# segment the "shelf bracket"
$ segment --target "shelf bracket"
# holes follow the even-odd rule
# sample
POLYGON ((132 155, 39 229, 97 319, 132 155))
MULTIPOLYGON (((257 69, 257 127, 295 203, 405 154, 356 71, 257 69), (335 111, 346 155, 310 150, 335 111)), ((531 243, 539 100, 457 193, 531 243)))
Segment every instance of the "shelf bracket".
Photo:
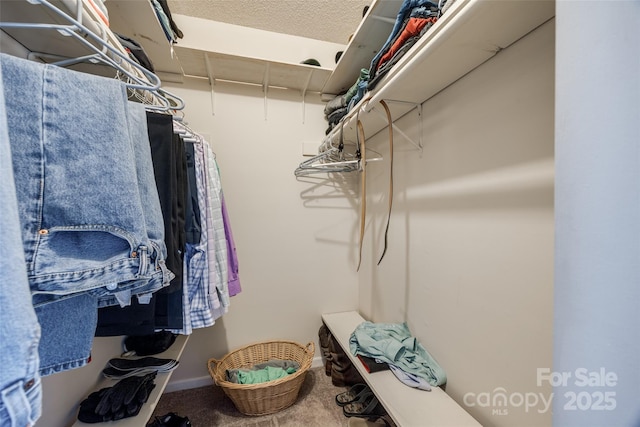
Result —
POLYGON ((265 68, 263 82, 262 87, 263 85, 264 99, 264 116, 265 122, 267 119, 267 98, 269 85, 270 71, 270 65, 267 61, 265 68))
POLYGON ((308 75, 304 86, 302 89, 302 124, 306 123, 305 122, 305 103, 306 93, 310 83, 313 74, 313 70, 310 70, 308 75))
MULTIPOLYGON (((422 104, 418 104, 405 101, 391 100, 384 99, 386 103, 399 103, 413 105, 416 110, 417 110, 420 135, 417 143, 397 126, 394 121, 392 124, 393 129, 406 139, 410 143, 418 150, 422 152, 423 148, 423 144, 422 137, 423 133, 422 124, 422 104)), ((377 109, 374 105, 371 110, 375 111, 381 117, 386 119, 386 115, 377 109)))
POLYGON ((213 73, 209 55, 205 53, 205 64, 211 90, 211 106, 212 116, 215 116, 215 87, 215 77, 213 73))

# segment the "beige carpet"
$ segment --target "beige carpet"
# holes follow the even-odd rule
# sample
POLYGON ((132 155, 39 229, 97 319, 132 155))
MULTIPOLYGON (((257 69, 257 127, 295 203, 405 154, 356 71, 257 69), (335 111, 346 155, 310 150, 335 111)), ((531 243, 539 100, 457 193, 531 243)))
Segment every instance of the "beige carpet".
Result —
POLYGON ((292 406, 274 414, 263 416, 246 416, 239 412, 220 387, 213 385, 205 387, 163 394, 152 417, 163 415, 169 412, 174 412, 181 416, 187 416, 190 420, 193 427, 204 427, 219 426, 238 427, 242 426, 255 427, 343 427, 348 425, 348 418, 343 415, 342 408, 335 404, 335 395, 349 388, 332 386, 330 376, 325 375, 324 368, 314 368, 309 371, 302 386, 297 400, 292 406))

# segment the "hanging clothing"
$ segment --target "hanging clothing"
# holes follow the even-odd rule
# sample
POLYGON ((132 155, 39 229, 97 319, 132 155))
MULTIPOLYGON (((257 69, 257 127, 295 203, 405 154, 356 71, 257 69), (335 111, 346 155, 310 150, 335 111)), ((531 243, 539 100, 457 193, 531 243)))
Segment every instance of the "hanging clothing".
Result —
POLYGON ((168 285, 174 274, 165 266, 166 249, 159 201, 153 198, 150 153, 145 147, 145 129, 138 126, 144 117, 144 106, 128 102, 123 82, 0 54, 9 133, 26 269, 34 307, 42 333, 38 348, 41 376, 83 366, 88 362, 96 324, 98 306, 127 305, 133 299, 147 300, 151 294, 168 285))
MULTIPOLYGON (((157 329, 169 329, 181 327, 183 315, 183 289, 184 281, 183 260, 186 241, 185 227, 187 212, 187 200, 188 186, 186 168, 186 157, 184 147, 184 141, 171 130, 170 143, 175 161, 175 178, 172 182, 172 197, 173 209, 171 213, 171 225, 170 232, 173 236, 173 253, 167 260, 169 268, 174 272, 176 276, 169 286, 154 295, 156 308, 155 319, 157 329)), ((154 156, 154 166, 158 164, 154 156)), ((169 120, 172 127, 172 120, 169 115, 169 120)), ((152 143, 152 155, 155 147, 152 143)))
POLYGON ((169 276, 159 242, 150 239, 145 218, 152 211, 143 207, 139 187, 136 183, 136 159, 127 124, 130 113, 124 84, 118 81, 3 55, 2 61, 8 123, 22 228, 22 233, 29 281, 36 306, 79 292, 89 292, 98 297, 128 292, 135 294, 156 291, 167 284, 163 281, 169 276), (123 122, 126 126, 112 126, 123 122), (93 97, 85 96, 88 90, 93 97))
POLYGON ((217 318, 226 313, 230 304, 228 286, 228 272, 227 247, 222 210, 221 194, 222 188, 217 164, 215 160, 215 156, 209 144, 204 142, 205 154, 205 165, 209 182, 208 188, 209 192, 208 201, 209 207, 207 221, 208 231, 207 229, 208 243, 207 247, 209 267, 209 275, 210 293, 217 296, 213 301, 213 311, 219 313, 213 317, 217 318))
POLYGON ((96 328, 98 307, 96 297, 86 293, 81 293, 62 299, 38 306, 35 309, 42 333, 38 349, 40 361, 40 375, 45 376, 82 367, 90 362, 94 333, 96 328))
POLYGON ((224 194, 221 194, 222 211, 227 245, 228 275, 228 287, 229 295, 232 297, 238 294, 242 291, 239 275, 239 264, 236 247, 228 214, 224 197, 224 194))
POLYGON ((241 292, 237 252, 224 200, 218 166, 210 144, 200 135, 194 134, 189 137, 193 146, 197 203, 200 208, 200 220, 201 228, 200 241, 196 244, 187 242, 184 261, 185 279, 183 328, 171 331, 175 333, 190 334, 195 329, 211 326, 219 318, 228 311, 231 297, 241 292))
POLYGON ((143 121, 147 136, 139 135, 141 140, 146 141, 151 160, 148 175, 154 182, 153 189, 148 189, 158 197, 161 214, 161 228, 167 253, 166 262, 167 268, 173 272, 175 276, 167 287, 153 294, 148 302, 141 304, 135 303, 125 307, 109 307, 100 309, 96 331, 96 336, 145 335, 161 329, 180 329, 183 324, 183 285, 184 281, 183 260, 186 242, 187 195, 188 191, 185 143, 174 133, 172 116, 165 114, 145 111, 143 121))
POLYGON ((200 242, 201 238, 201 223, 200 206, 198 198, 198 194, 195 159, 195 151, 193 143, 184 143, 187 175, 186 176, 188 185, 186 198, 185 237, 186 243, 196 244, 200 242))
POLYGON ((2 218, 2 231, 0 235, 0 270, 3 276, 0 286, 0 299, 3 303, 0 312, 0 367, 0 425, 34 425, 41 415, 42 409, 42 387, 39 372, 38 346, 40 338, 40 328, 32 305, 23 251, 15 249, 22 247, 18 207, 5 110, 2 67, 0 67, 0 182, 0 218, 2 218))
MULTIPOLYGON (((187 243, 184 261, 185 280, 186 284, 184 294, 183 325, 181 329, 172 331, 188 335, 192 333, 192 329, 212 326, 215 322, 209 298, 208 279, 209 278, 206 246, 208 241, 206 225, 200 231, 200 240, 197 244, 187 243)), ((193 144, 196 185, 196 193, 200 210, 200 222, 202 226, 206 224, 206 187, 207 183, 204 162, 204 155, 202 143, 193 144)))

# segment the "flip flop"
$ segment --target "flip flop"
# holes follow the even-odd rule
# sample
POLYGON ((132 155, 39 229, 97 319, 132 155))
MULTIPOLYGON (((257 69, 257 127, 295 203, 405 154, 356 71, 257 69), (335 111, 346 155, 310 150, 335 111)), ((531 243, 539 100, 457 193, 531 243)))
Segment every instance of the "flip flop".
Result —
POLYGON ((350 417, 367 418, 378 417, 386 414, 386 412, 376 397, 372 392, 368 393, 365 392, 360 395, 356 401, 346 404, 343 408, 343 412, 346 417, 350 417))
POLYGON ((361 394, 365 392, 371 392, 370 388, 365 383, 359 383, 354 385, 348 390, 335 396, 336 405, 343 406, 356 400, 359 396, 361 394))
POLYGON ((392 427, 392 424, 383 417, 374 417, 370 419, 359 418, 355 417, 350 417, 348 420, 348 427, 392 427))

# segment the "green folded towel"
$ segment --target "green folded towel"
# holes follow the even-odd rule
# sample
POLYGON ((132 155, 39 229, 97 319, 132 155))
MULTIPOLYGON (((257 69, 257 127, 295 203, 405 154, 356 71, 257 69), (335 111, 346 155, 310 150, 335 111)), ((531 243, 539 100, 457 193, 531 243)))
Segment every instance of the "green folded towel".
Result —
POLYGON ((285 369, 278 367, 268 366, 259 370, 238 370, 238 383, 243 384, 257 384, 285 377, 296 372, 296 368, 290 367, 285 369))

